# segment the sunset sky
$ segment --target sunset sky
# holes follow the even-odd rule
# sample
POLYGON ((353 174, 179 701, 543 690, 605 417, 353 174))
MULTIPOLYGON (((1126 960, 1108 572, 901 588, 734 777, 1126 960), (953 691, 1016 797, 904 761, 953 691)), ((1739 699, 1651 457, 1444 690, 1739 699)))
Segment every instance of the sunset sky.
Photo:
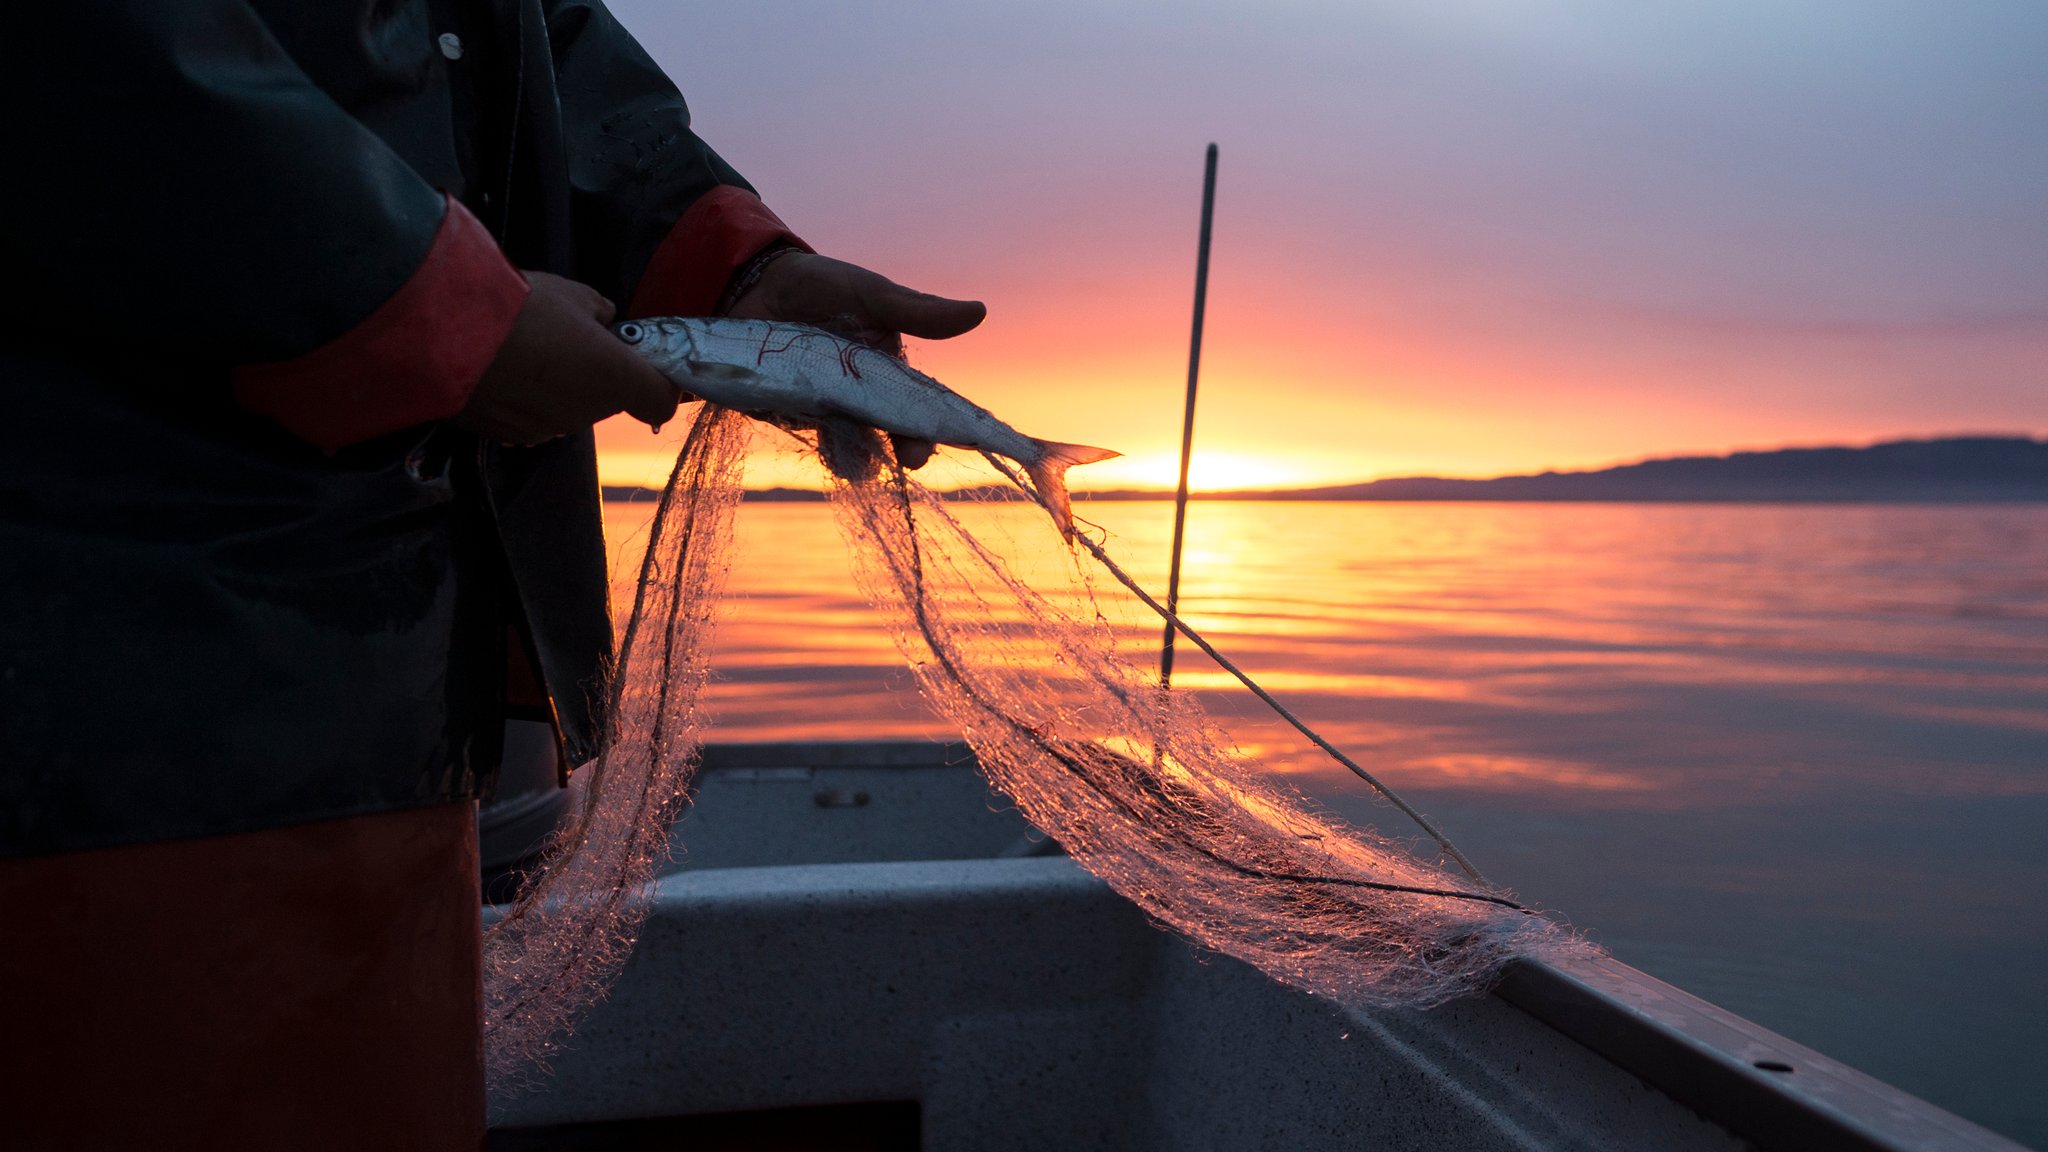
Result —
MULTIPOLYGON (((1128 458, 1076 471, 1076 488, 1171 485, 1179 438, 1203 146, 1216 140, 1222 156, 1196 464, 1197 487, 1288 486, 1407 474, 1474 475, 1602 465, 1657 455, 1975 431, 2048 433, 2048 4, 1755 0, 1661 4, 1479 0, 1108 4, 1063 0, 842 5, 796 0, 727 5, 615 0, 612 7, 683 87, 703 133, 814 246, 931 291, 986 300, 990 320, 961 340, 913 347, 913 362, 1032 435, 1120 448, 1128 458)), ((616 420, 601 430, 607 482, 654 482, 667 470, 675 440, 616 420)), ((757 461, 750 484, 815 484, 808 467, 786 457, 757 461)))

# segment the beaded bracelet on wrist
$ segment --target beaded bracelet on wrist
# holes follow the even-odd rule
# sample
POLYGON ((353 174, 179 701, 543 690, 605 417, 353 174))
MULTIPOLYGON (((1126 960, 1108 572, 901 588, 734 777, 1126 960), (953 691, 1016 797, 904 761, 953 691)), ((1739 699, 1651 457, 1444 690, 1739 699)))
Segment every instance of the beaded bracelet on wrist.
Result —
POLYGON ((727 315, 743 296, 756 285, 768 266, 787 254, 803 250, 794 244, 783 243, 768 248, 753 257, 734 276, 720 298, 714 313, 720 316, 727 315))

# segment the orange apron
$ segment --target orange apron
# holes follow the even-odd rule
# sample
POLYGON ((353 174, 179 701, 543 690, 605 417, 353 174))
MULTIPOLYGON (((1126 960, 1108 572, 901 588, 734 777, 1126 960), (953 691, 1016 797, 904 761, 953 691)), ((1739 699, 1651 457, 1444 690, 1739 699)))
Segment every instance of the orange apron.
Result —
POLYGON ((23 1149, 478 1149, 483 1139, 479 914, 473 803, 451 803, 219 837, 163 842, 52 856, 0 860, 0 1040, 15 1071, 0 1078, 0 1142, 23 1149))

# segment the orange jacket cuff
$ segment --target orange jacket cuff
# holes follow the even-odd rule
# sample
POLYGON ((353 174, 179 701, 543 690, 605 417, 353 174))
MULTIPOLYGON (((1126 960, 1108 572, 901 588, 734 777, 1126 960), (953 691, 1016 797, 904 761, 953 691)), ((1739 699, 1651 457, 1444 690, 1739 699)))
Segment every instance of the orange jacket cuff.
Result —
POLYGON ((701 195, 677 221, 647 264, 626 313, 627 317, 711 315, 733 275, 752 258, 773 244, 784 243, 812 252, 756 195, 738 186, 720 185, 701 195))
POLYGON ((361 323, 311 352, 291 360, 238 367, 231 376, 235 397, 246 410, 270 416, 289 431, 326 452, 458 413, 514 326, 531 287, 522 274, 510 265, 487 228, 451 197, 426 258, 405 283, 361 323))

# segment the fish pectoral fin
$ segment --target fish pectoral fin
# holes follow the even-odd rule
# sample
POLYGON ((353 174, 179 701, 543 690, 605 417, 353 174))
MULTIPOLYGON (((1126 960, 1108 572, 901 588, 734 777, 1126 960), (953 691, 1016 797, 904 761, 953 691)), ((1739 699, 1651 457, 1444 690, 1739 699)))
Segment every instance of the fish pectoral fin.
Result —
POLYGON ((1065 480, 1066 470, 1077 465, 1097 462, 1121 456, 1121 452, 1085 445, 1033 440, 1040 454, 1037 460, 1026 463, 1026 470, 1063 536, 1071 537, 1073 530, 1069 496, 1065 480))
POLYGON ((689 361, 687 367, 689 376, 694 380, 744 382, 757 379, 761 373, 746 367, 713 361, 689 361))
POLYGON ((711 403, 745 411, 747 398, 755 392, 760 378, 758 373, 744 367, 703 360, 685 360, 663 370, 664 374, 679 390, 711 403))

